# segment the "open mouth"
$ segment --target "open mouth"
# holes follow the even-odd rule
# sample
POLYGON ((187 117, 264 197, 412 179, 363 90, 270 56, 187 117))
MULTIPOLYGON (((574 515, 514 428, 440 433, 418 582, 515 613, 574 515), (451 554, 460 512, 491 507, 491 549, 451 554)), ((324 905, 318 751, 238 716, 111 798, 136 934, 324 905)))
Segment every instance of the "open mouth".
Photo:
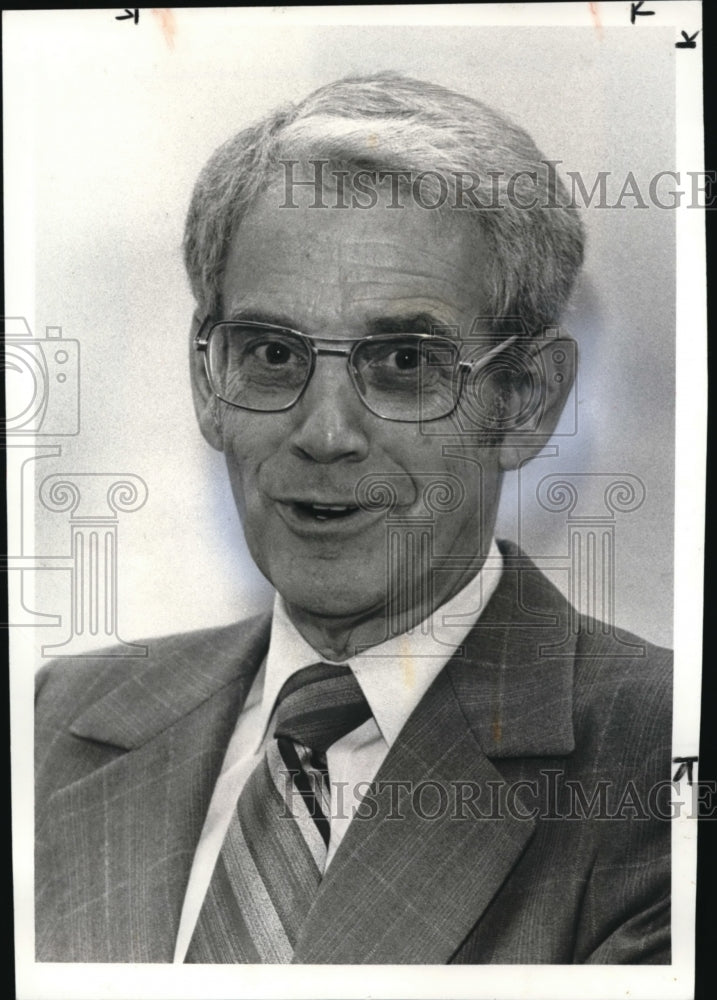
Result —
POLYGON ((359 508, 354 505, 325 504, 309 502, 300 502, 296 501, 291 504, 292 509, 301 517, 308 520, 323 521, 346 519, 357 513, 359 508))

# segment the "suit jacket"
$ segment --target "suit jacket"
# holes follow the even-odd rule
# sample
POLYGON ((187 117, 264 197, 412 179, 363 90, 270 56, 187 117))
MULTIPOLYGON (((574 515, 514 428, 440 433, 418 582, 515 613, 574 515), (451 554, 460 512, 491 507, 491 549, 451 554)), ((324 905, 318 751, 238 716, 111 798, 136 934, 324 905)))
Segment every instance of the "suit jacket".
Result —
MULTIPOLYGON (((671 686, 670 653, 578 614, 518 549, 503 543, 505 567, 499 586, 459 652, 446 665, 411 716, 382 764, 364 818, 354 818, 324 878, 295 948, 295 963, 668 963, 670 959, 670 823, 653 815, 670 811, 654 788, 670 779, 671 686)), ((59 661, 40 672, 37 717, 36 949, 38 961, 171 962, 190 867, 225 749, 269 640, 269 617, 259 617, 239 624, 151 641, 147 659, 101 657, 59 661)))

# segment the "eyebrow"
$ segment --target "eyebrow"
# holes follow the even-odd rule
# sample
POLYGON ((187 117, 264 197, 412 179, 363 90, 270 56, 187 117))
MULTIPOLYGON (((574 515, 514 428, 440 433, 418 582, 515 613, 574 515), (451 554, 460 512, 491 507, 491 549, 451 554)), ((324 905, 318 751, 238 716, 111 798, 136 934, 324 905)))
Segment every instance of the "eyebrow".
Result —
POLYGON ((444 335, 448 325, 429 312, 421 312, 399 317, 393 316, 379 317, 368 322, 366 332, 371 334, 390 333, 420 333, 431 334, 437 331, 444 335))
MULTIPOLYGON (((443 322, 431 313, 425 311, 401 316, 381 316, 368 320, 364 329, 359 336, 388 333, 436 333, 443 336, 455 335, 455 327, 443 322)), ((227 318, 227 322, 249 322, 264 323, 295 330, 300 330, 291 317, 285 314, 247 307, 234 312, 227 318)))
POLYGON ((249 308, 245 308, 236 311, 226 318, 226 322, 248 322, 265 323, 296 330, 296 326, 288 315, 277 313, 273 313, 259 309, 249 308))

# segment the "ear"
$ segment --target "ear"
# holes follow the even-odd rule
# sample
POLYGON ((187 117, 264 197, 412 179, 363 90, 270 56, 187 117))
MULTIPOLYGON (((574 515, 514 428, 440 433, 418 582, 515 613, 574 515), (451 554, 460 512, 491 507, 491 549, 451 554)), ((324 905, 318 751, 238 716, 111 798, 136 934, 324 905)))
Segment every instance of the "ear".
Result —
POLYGON ((506 410, 515 417, 506 421, 499 454, 500 467, 505 471, 516 469, 539 453, 553 434, 574 382, 577 368, 577 343, 567 336, 539 336, 522 355, 522 373, 510 378, 506 410))
POLYGON ((206 372, 204 352, 197 350, 194 345, 194 340, 201 326, 199 318, 195 312, 190 328, 189 350, 190 354, 190 369, 194 407, 198 423, 205 440, 216 450, 223 451, 223 435, 219 409, 220 403, 210 387, 206 372))

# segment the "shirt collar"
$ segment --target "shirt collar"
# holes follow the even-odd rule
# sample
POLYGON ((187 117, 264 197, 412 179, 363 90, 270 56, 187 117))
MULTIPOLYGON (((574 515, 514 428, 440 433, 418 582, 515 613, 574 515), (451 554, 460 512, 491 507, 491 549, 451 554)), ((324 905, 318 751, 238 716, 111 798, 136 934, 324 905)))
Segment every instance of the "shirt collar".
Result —
MULTIPOLYGON (((478 619, 496 588, 501 575, 503 560, 494 538, 486 559, 480 571, 455 595, 412 630, 374 646, 343 662, 348 663, 360 685, 383 737, 390 748, 403 726, 431 684, 454 653, 478 619)), ((307 666, 326 659, 310 646, 291 622, 283 599, 278 593, 275 598, 269 647, 261 701, 260 744, 264 740, 279 692, 290 676, 307 666)))

